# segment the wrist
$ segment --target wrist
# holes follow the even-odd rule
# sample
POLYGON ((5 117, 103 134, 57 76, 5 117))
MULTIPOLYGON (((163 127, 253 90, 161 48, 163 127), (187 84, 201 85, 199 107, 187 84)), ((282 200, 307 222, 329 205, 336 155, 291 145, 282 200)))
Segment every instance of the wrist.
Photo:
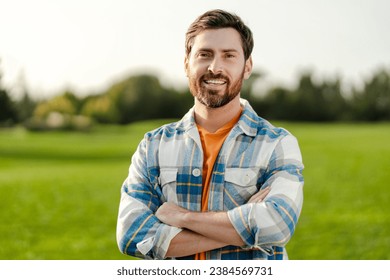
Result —
POLYGON ((194 212, 188 211, 186 211, 186 212, 182 214, 180 219, 179 222, 179 227, 182 228, 188 228, 188 226, 191 222, 192 217, 193 213, 194 212))

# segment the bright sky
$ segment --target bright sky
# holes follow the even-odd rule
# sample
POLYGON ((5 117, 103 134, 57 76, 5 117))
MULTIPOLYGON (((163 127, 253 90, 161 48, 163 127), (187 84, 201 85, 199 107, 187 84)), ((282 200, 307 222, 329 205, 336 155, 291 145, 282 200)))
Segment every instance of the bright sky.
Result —
POLYGON ((184 35, 190 23, 198 16, 209 9, 220 8, 238 14, 251 29, 254 34, 255 46, 253 54, 254 66, 267 74, 264 81, 292 85, 301 71, 312 68, 318 77, 333 77, 338 74, 348 83, 357 83, 363 78, 369 77, 372 72, 382 66, 390 67, 390 0, 223 0, 187 0, 140 0, 136 1, 124 0, 0 0, 0 70, 3 74, 2 83, 16 93, 17 81, 24 80, 32 95, 44 97, 58 93, 66 88, 73 89, 76 93, 85 94, 105 89, 113 82, 124 77, 147 69, 158 75, 166 85, 185 86, 187 82, 183 71, 184 35))

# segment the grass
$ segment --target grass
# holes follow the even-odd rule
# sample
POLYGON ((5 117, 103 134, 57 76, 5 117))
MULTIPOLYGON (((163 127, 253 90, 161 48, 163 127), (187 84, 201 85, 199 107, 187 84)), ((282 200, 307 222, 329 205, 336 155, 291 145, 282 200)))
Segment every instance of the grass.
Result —
MULTIPOLYGON (((129 259, 118 251, 115 239, 115 231, 120 187, 126 176, 131 156, 145 132, 167 122, 163 120, 137 123, 129 126, 112 126, 98 127, 88 133, 53 132, 31 133, 20 128, 0 130, 0 235, 0 259, 129 259)), ((390 202, 390 193, 388 189, 390 158, 390 123, 370 124, 310 124, 278 123, 292 132, 299 140, 305 164, 305 199, 303 211, 295 233, 287 248, 291 259, 390 259, 390 215, 387 207, 390 202)))
POLYGON ((0 219, 0 259, 124 259, 129 258, 120 254, 115 241, 115 231, 120 187, 127 174, 130 158, 145 130, 160 125, 153 123, 142 123, 125 127, 101 127, 90 133, 73 133, 59 132, 33 133, 20 129, 4 130, 0 132, 0 219))
POLYGON ((288 247, 292 259, 390 259, 390 215, 387 209, 390 202, 390 190, 388 189, 390 160, 390 124, 381 124, 326 124, 318 125, 312 124, 288 125, 292 131, 299 139, 306 168, 305 173, 305 200, 302 215, 295 234, 288 247))

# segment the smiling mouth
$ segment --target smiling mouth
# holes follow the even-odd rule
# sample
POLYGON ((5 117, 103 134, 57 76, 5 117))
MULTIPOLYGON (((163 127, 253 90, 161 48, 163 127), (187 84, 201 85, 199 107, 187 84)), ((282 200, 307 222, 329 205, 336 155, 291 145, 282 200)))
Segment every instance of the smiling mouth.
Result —
POLYGON ((209 80, 203 80, 203 82, 209 85, 222 85, 226 84, 226 81, 224 80, 211 79, 209 80))

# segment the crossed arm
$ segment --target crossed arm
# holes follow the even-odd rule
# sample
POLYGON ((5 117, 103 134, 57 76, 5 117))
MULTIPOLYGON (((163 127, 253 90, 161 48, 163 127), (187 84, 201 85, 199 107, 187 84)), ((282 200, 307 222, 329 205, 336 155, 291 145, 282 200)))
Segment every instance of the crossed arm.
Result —
POLYGON ((303 167, 301 155, 295 138, 290 136, 285 136, 275 148, 269 160, 269 172, 263 176, 265 181, 262 185, 265 189, 254 195, 247 203, 226 212, 192 212, 171 203, 160 204, 159 193, 160 189, 153 189, 148 177, 155 179, 158 174, 155 169, 147 169, 145 157, 147 159, 145 144, 141 145, 137 153, 133 157, 128 176, 121 190, 121 199, 118 216, 117 231, 117 238, 118 246, 121 252, 139 257, 162 259, 168 257, 178 257, 185 256, 231 245, 259 248, 266 253, 272 254, 274 246, 284 247, 294 232, 302 208, 303 196, 303 178, 302 173, 303 167), (272 193, 268 194, 267 186, 271 187, 272 193), (268 200, 262 202, 266 195, 268 200))
MULTIPOLYGON (((227 212, 193 212, 178 206, 173 203, 167 202, 160 207, 155 214, 160 221, 166 224, 184 229, 172 239, 167 252, 166 257, 179 257, 186 256, 201 252, 223 247, 228 245, 243 246, 245 243, 235 229, 229 219, 227 212)), ((261 203, 269 192, 269 188, 265 188, 254 195, 247 203, 261 203)))

